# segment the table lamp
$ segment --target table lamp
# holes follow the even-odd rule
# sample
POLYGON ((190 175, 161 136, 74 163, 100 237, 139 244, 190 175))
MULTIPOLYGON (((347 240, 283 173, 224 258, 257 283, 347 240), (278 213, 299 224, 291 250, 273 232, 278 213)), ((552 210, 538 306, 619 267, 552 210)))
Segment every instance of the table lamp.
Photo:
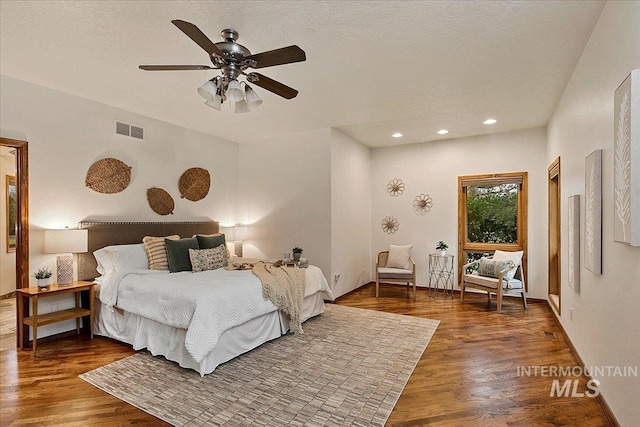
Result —
POLYGON ((88 230, 79 230, 66 228, 61 230, 45 230, 45 253, 53 253, 57 254, 57 284, 62 285, 71 284, 73 281, 73 253, 78 253, 87 252, 88 248, 88 230))
POLYGON ((230 228, 231 233, 234 244, 234 254, 238 257, 243 257, 243 240, 246 240, 247 236, 247 231, 248 227, 244 226, 236 225, 230 228))

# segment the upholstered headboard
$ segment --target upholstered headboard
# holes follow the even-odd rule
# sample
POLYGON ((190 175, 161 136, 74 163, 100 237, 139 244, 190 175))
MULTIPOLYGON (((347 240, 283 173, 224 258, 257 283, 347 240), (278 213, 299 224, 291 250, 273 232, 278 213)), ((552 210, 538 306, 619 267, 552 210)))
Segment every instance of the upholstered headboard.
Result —
POLYGON ((219 232, 219 223, 215 221, 191 222, 98 222, 84 221, 79 223, 79 228, 88 230, 88 253, 78 254, 78 280, 92 280, 99 275, 96 269, 97 264, 92 252, 107 246, 114 245, 142 243, 143 236, 165 236, 175 234, 185 237, 190 237, 196 234, 213 234, 219 232))

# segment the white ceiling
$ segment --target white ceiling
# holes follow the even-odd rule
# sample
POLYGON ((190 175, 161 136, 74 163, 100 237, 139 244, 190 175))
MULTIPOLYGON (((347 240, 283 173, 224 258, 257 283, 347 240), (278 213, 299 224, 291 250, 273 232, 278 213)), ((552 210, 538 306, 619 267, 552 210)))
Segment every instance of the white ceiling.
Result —
POLYGON ((333 127, 372 147, 429 141, 546 125, 605 4, 598 1, 140 1, 0 1, 0 73, 237 142, 256 141, 308 130, 333 127), (218 71, 145 72, 138 69, 139 64, 211 64, 206 53, 171 23, 172 18, 193 22, 214 42, 221 41, 219 32, 226 27, 240 32, 239 42, 256 53, 297 43, 306 53, 308 61, 263 69, 259 72, 301 91, 297 98, 287 101, 260 88, 255 88, 264 101, 259 109, 242 115, 216 111, 206 106, 195 90, 218 71), (491 127, 481 123, 489 116, 499 121, 491 127), (446 137, 435 134, 441 127, 451 131, 446 137), (406 135, 399 140, 390 137, 396 130, 406 135))

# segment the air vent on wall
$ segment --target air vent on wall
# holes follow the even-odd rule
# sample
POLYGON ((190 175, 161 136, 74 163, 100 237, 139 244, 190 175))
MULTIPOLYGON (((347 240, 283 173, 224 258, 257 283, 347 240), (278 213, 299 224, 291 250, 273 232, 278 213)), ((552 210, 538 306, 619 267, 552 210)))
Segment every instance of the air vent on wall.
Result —
POLYGON ((144 130, 143 128, 121 122, 116 121, 116 133, 122 135, 131 137, 139 139, 144 139, 144 130))

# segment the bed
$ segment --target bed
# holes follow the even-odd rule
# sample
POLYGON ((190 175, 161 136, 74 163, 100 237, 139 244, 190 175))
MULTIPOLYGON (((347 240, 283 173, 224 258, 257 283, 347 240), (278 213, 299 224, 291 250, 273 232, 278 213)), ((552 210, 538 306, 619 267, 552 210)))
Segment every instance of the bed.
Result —
MULTIPOLYGON (((218 223, 213 221, 169 223, 84 221, 78 227, 88 230, 88 252, 79 256, 78 276, 80 280, 95 280, 98 284, 94 333, 132 345, 135 350, 146 349, 154 355, 161 355, 183 367, 196 370, 202 375, 213 372, 217 366, 289 331, 290 318, 269 301, 263 298, 260 280, 249 270, 228 272, 225 268, 195 273, 188 271, 173 273, 140 269, 136 262, 138 247, 144 236, 161 236, 178 235, 186 238, 197 234, 208 235, 220 232, 218 223), (92 253, 106 247, 115 248, 113 254, 121 253, 122 261, 118 270, 105 273, 92 253)), ((324 312, 324 300, 333 300, 333 295, 320 269, 313 265, 305 269, 306 285, 301 316, 303 322, 324 312)))

